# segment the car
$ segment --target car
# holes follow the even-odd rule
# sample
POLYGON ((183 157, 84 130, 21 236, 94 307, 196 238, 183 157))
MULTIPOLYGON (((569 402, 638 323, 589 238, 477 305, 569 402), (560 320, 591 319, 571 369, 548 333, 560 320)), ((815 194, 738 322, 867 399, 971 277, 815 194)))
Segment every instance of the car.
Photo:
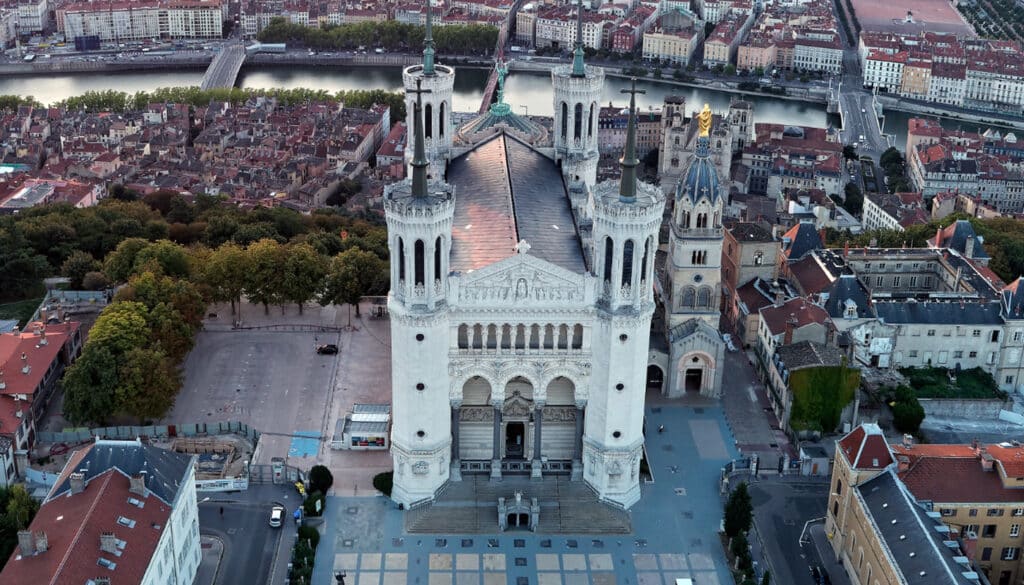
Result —
POLYGON ((859 141, 861 142, 865 142, 866 140, 866 139, 864 135, 860 135, 859 137, 859 141))
POLYGON ((337 345, 333 344, 323 344, 317 346, 316 351, 318 354, 325 355, 333 355, 339 353, 339 349, 337 345))
POLYGON ((866 109, 864 108, 862 108, 862 113, 866 113, 866 109))
POLYGON ((304 483, 300 481, 295 481, 294 485, 299 495, 304 497, 306 494, 306 489, 304 483))
POLYGON ((272 509, 270 518, 269 523, 270 527, 275 528, 281 528, 283 521, 283 517, 285 510, 282 506, 274 506, 272 509))

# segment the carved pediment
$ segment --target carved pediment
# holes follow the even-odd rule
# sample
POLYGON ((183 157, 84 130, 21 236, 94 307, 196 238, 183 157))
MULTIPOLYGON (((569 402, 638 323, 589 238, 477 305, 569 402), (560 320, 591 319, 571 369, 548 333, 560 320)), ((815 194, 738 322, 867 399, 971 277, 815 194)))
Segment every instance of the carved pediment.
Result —
POLYGON ((517 304, 580 303, 584 301, 584 277, 527 254, 517 255, 460 278, 458 302, 469 304, 490 303, 517 304))
POLYGON ((514 392, 512 396, 506 399, 503 405, 502 412, 503 418, 529 418, 534 406, 533 401, 520 395, 518 392, 514 392))

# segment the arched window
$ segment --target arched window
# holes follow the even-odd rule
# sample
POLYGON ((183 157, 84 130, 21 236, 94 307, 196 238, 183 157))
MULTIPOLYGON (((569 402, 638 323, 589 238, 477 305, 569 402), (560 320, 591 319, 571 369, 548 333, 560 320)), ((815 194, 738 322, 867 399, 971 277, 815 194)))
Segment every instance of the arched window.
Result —
POLYGON ((606 283, 610 283, 612 275, 613 253, 613 243, 610 237, 605 237, 604 264, 604 272, 603 276, 606 283))
POLYGON ((524 324, 520 324, 516 326, 515 347, 517 349, 525 349, 527 341, 527 328, 524 324))
POLYGON ((701 213, 697 215, 697 223, 696 228, 707 228, 707 213, 701 213))
POLYGON ((549 324, 549 325, 544 326, 543 347, 545 349, 554 349, 554 326, 549 324))
POLYGON ((621 285, 630 285, 632 281, 633 264, 634 244, 633 239, 628 239, 625 244, 623 251, 623 267, 621 281, 621 285))
POLYGON ((710 289, 707 287, 703 287, 698 291, 697 296, 696 303, 698 307, 706 307, 710 306, 710 289))
POLYGON ((643 257, 642 256, 641 272, 640 277, 641 281, 646 281, 647 277, 650 248, 651 242, 649 237, 645 242, 643 257))
POLYGON ((479 324, 475 324, 473 327, 473 331, 472 348, 477 349, 482 349, 483 345, 483 327, 479 324))
POLYGON ((424 108, 423 112, 424 134, 425 138, 432 138, 432 104, 427 104, 424 108))
POLYGON ((511 325, 506 324, 501 327, 501 341, 500 345, 502 349, 512 349, 512 335, 513 329, 511 325))
POLYGON ((569 329, 567 325, 563 324, 558 326, 557 331, 558 336, 557 345, 557 349, 568 349, 569 339, 569 329))
POLYGON ((581 349, 583 342, 583 326, 579 324, 575 324, 573 328, 572 345, 571 344, 572 349, 581 349))
POLYGON ((442 241, 441 237, 438 237, 435 242, 434 257, 434 278, 436 282, 442 279, 442 241))
POLYGON ((719 218, 719 213, 715 212, 713 218, 714 216, 714 222, 712 226, 713 227, 717 227, 720 225, 719 218))
POLYGON ((577 103, 574 108, 574 138, 578 141, 581 137, 582 128, 583 108, 581 103, 577 103))
POLYGON ((469 344, 468 325, 463 324, 458 327, 457 339, 458 349, 469 349, 469 344))
POLYGON ((694 307, 695 303, 695 288, 689 287, 684 290, 682 297, 681 304, 681 308, 690 308, 694 307))
POLYGON ((497 349, 498 334, 498 330, 496 325, 492 324, 487 326, 486 344, 485 347, 489 349, 497 349))
POLYGON ((682 211, 682 228, 686 229, 690 228, 690 211, 682 211))
POLYGON ((755 266, 759 266, 763 264, 763 258, 764 256, 763 251, 759 250, 755 252, 753 259, 755 266))
POLYGON ((588 139, 593 137, 593 125, 595 117, 595 105, 593 102, 590 107, 590 112, 588 118, 587 135, 588 139))
POLYGON ((442 102, 439 106, 439 115, 438 126, 439 136, 445 136, 445 123, 446 103, 442 101, 442 102))
POLYGON ((567 139, 568 117, 568 108, 566 103, 562 101, 561 108, 561 135, 563 139, 567 139))
POLYGON ((414 247, 414 284, 418 286, 424 285, 425 279, 425 248, 422 240, 416 240, 414 247))
POLYGON ((399 277, 399 281, 404 281, 406 277, 404 243, 402 238, 398 238, 398 257, 399 277))

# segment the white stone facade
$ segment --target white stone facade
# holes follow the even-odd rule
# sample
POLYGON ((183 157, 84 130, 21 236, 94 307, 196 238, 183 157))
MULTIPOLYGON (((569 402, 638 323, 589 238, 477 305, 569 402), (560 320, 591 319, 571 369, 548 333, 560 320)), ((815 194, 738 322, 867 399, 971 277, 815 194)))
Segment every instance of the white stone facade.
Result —
MULTIPOLYGON (((423 75, 423 64, 407 67, 403 72, 403 82, 406 94, 407 128, 413 128, 413 114, 416 94, 411 91, 416 89, 417 80, 421 80, 421 89, 430 91, 422 95, 424 122, 425 147, 427 159, 430 163, 429 174, 432 179, 442 179, 446 165, 451 156, 453 138, 456 129, 452 121, 452 101, 455 73, 453 68, 438 64, 434 65, 435 75, 423 75)), ((413 148, 407 148, 405 152, 407 164, 412 162, 413 148)))
POLYGON ((605 72, 603 68, 585 65, 585 76, 573 76, 573 65, 555 67, 552 71, 552 79, 554 86, 554 123, 553 127, 555 159, 562 164, 563 172, 569 185, 583 180, 587 187, 594 187, 596 180, 599 156, 598 143, 598 123, 605 72))

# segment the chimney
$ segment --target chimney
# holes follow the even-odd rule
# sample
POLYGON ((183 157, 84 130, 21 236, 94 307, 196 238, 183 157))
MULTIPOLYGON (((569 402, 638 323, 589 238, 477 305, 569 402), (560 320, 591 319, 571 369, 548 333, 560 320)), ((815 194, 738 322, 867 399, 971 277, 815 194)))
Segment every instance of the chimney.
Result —
POLYGON ((796 323, 796 318, 791 318, 786 321, 786 325, 783 342, 783 345, 788 345, 792 343, 793 335, 796 323))
POLYGON ((984 450, 982 450, 981 455, 981 464, 984 471, 989 472, 993 471, 994 465, 994 458, 991 454, 984 450))
POLYGON ((48 539, 46 533, 42 531, 35 532, 35 549, 37 554, 45 552, 48 550, 48 539))
POLYGON ((145 471, 141 471, 140 473, 131 475, 129 478, 130 483, 129 492, 144 497, 147 495, 147 491, 145 483, 146 481, 147 475, 145 471))
POLYGON ((28 530, 19 530, 17 534, 18 546, 22 557, 27 557, 35 555, 35 549, 32 532, 28 530))
POLYGON ((965 249, 964 253, 967 258, 974 258, 975 237, 968 237, 965 243, 965 249))
POLYGON ((942 230, 941 228, 937 228, 935 238, 935 247, 937 248, 942 247, 942 240, 941 236, 942 234, 942 230))
POLYGON ((70 473, 69 479, 70 485, 70 491, 71 495, 83 492, 85 488, 85 474, 80 472, 70 473))
POLYGON ((117 544, 117 540, 113 532, 102 532, 100 536, 100 551, 116 555, 118 553, 117 544))
POLYGON ((844 246, 843 257, 844 259, 848 257, 849 251, 849 240, 846 240, 844 246))
POLYGON ((908 470, 910 466, 910 458, 904 455, 900 455, 896 457, 898 465, 897 472, 902 473, 908 470))

